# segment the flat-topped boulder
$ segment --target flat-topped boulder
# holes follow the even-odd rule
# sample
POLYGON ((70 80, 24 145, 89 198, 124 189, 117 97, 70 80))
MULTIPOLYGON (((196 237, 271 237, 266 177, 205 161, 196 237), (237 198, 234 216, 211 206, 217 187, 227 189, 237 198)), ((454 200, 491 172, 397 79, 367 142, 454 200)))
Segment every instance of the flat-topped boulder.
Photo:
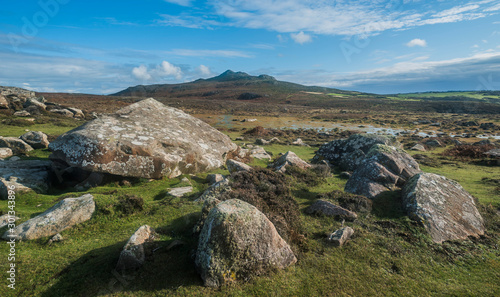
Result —
POLYGON ((188 174, 206 171, 221 167, 225 161, 227 153, 236 150, 237 146, 226 136, 202 121, 191 116, 180 110, 166 106, 154 99, 150 98, 125 107, 110 115, 104 115, 62 135, 49 145, 52 160, 62 161, 71 166, 79 167, 85 170, 112 174, 122 176, 150 178, 175 177, 182 174, 188 174))
POLYGON ((374 145, 379 144, 395 146, 399 146, 399 143, 392 137, 370 134, 353 134, 349 138, 336 140, 326 143, 320 147, 313 159, 313 163, 318 163, 323 160, 326 160, 334 165, 340 166, 342 170, 354 171, 365 157, 368 152, 374 145))
POLYGON ((421 222, 429 233, 435 243, 439 243, 449 240, 454 240, 465 239, 469 236, 477 237, 484 234, 484 224, 483 219, 476 207, 474 199, 468 192, 464 190, 460 184, 443 176, 430 173, 420 173, 411 178, 403 188, 402 195, 403 207, 411 218, 416 221, 421 222))

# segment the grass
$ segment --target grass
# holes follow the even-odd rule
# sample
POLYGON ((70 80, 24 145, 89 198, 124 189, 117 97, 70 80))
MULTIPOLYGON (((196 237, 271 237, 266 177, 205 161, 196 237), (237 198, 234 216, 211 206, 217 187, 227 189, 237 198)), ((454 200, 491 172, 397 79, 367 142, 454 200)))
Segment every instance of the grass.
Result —
MULTIPOLYGON (((488 238, 434 244, 423 228, 407 218, 401 208, 399 192, 388 193, 376 199, 371 213, 347 224, 356 230, 353 239, 339 249, 325 242, 325 235, 341 227, 341 223, 332 219, 301 214, 307 239, 307 248, 298 257, 298 263, 287 269, 218 289, 206 288, 195 270, 192 256, 198 242, 191 232, 200 214, 201 206, 191 201, 208 186, 204 181, 207 173, 188 177, 196 190, 191 196, 175 199, 166 195, 167 189, 181 185, 181 177, 170 180, 142 180, 131 186, 123 186, 113 183, 86 191, 94 195, 98 210, 91 220, 62 232, 64 241, 47 245, 48 238, 17 243, 17 290, 13 292, 6 288, 4 278, 0 284, 0 296, 243 296, 490 296, 500 296, 500 257, 498 253, 499 235, 491 230, 488 238), (124 244, 135 230, 145 224, 152 226, 160 235, 157 252, 137 273, 118 277, 112 273, 124 244), (144 209, 126 215, 116 206, 124 195, 140 196, 144 201, 144 209), (183 245, 170 249, 165 248, 175 240, 181 240, 183 245)), ((494 195, 495 185, 480 182, 483 177, 500 178, 498 167, 488 167, 469 163, 442 160, 440 167, 421 167, 424 171, 438 173, 458 181, 484 205, 500 206, 499 197, 494 195)), ((16 211, 22 222, 40 213, 65 197, 79 197, 85 192, 55 192, 45 195, 30 193, 17 197, 16 211)), ((343 189, 346 181, 336 173, 314 187, 297 180, 290 185, 293 196, 302 211, 320 194, 343 189)), ((275 155, 291 150, 306 161, 314 155, 315 148, 274 144, 263 147, 275 155)), ((0 267, 5 269, 8 247, 4 243, 0 247, 0 267)), ((47 158, 48 151, 37 150, 28 155, 33 158, 47 158)), ((443 149, 424 153, 437 159, 443 149)), ((7 201, 0 201, 0 210, 7 211, 7 201)), ((267 161, 255 161, 254 165, 267 166, 267 161)), ((228 174, 225 169, 210 172, 228 174)))

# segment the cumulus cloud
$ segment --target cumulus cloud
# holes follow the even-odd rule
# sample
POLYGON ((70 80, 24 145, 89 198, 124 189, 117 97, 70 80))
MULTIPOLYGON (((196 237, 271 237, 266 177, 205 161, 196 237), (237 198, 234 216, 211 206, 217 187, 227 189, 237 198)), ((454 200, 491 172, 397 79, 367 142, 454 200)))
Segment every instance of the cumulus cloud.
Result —
POLYGON ((418 39, 414 39, 407 43, 406 46, 411 47, 419 46, 420 47, 425 47, 427 46, 427 42, 425 40, 416 38, 418 39))
POLYGON ((182 71, 180 67, 172 65, 172 64, 167 61, 163 61, 160 66, 159 69, 158 73, 163 76, 172 77, 174 77, 179 80, 180 79, 182 78, 182 71))
POLYGON ((147 81, 152 79, 152 76, 148 73, 148 69, 145 65, 141 65, 137 67, 133 67, 132 74, 136 79, 144 81, 147 81))
POLYGON ((210 67, 208 67, 204 65, 200 65, 200 66, 196 68, 196 72, 202 77, 209 77, 213 75, 213 74, 209 68, 210 67))
POLYGON ((302 44, 307 43, 312 41, 312 37, 310 35, 306 34, 302 31, 301 32, 294 34, 290 34, 291 38, 297 43, 302 44))

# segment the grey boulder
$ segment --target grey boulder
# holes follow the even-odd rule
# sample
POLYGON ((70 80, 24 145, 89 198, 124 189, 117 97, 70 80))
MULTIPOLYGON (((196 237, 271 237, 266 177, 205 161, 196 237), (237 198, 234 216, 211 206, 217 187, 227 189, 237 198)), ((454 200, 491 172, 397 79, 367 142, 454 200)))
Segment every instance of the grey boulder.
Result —
POLYGON ((285 172, 287 167, 290 166, 295 166, 305 170, 311 167, 311 165, 303 160, 299 157, 293 152, 289 151, 283 155, 276 160, 271 166, 273 168, 277 171, 280 172, 285 172))
POLYGON ((117 271, 130 270, 138 269, 144 264, 146 257, 149 253, 148 248, 148 244, 152 243, 155 239, 155 232, 151 227, 147 225, 143 225, 131 236, 121 252, 116 268, 117 271))
POLYGON ((14 137, 1 137, 0 135, 0 147, 6 147, 11 149, 14 155, 23 154, 33 150, 33 148, 28 144, 24 141, 18 138, 14 137))
POLYGON ((484 234, 484 224, 483 219, 477 209, 473 198, 468 192, 464 190, 460 184, 443 176, 430 173, 421 173, 411 178, 403 188, 402 196, 403 206, 410 218, 422 223, 430 235, 434 242, 439 243, 449 240, 455 240, 464 239, 470 236, 477 237, 484 234))
POLYGON ((19 225, 15 228, 4 233, 2 237, 5 240, 15 239, 16 240, 32 240, 55 235, 73 226, 86 221, 90 219, 95 210, 95 203, 92 195, 87 194, 77 198, 67 198, 61 201, 43 213, 19 225))
POLYGON ((305 213, 310 214, 322 215, 327 216, 334 217, 351 221, 357 220, 357 214, 351 211, 336 205, 328 201, 323 200, 319 199, 319 200, 315 201, 312 205, 305 209, 305 213))
POLYGON ((252 205, 237 199, 231 199, 218 204, 210 211, 201 231, 195 262, 199 272, 204 282, 205 286, 216 287, 244 278, 249 278, 255 275, 263 274, 275 269, 283 269, 290 265, 294 264, 297 260, 290 247, 280 236, 271 222, 265 215, 252 205))
POLYGON ((150 178, 175 177, 182 174, 189 174, 212 170, 221 167, 224 163, 227 154, 237 149, 236 145, 226 136, 202 121, 174 108, 168 107, 151 98, 133 104, 119 110, 111 115, 104 115, 62 135, 49 145, 49 149, 53 152, 50 159, 62 161, 71 166, 79 167, 85 170, 124 176, 150 178))
POLYGON ((38 131, 37 132, 33 131, 31 131, 22 135, 20 138, 22 140, 28 144, 33 148, 36 149, 40 149, 47 148, 49 144, 48 138, 47 135, 42 132, 38 131))
POLYGON ((228 170, 231 174, 236 172, 245 171, 251 171, 252 169, 252 167, 242 162, 237 161, 232 159, 228 159, 226 162, 226 167, 227 165, 228 170))
POLYGON ((51 161, 31 160, 20 160, 18 161, 8 161, 0 162, 0 199, 7 199, 7 195, 9 187, 14 187, 16 194, 25 193, 30 191, 34 191, 38 193, 45 193, 48 191, 51 181, 50 175, 51 169, 51 161))

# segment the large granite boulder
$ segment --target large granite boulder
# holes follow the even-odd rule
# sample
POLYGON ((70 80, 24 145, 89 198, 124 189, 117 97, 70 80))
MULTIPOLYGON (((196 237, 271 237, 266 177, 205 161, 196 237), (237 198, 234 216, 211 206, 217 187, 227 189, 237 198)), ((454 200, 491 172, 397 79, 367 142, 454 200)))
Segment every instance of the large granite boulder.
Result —
POLYGON ((265 273, 274 269, 282 269, 295 263, 297 260, 290 247, 279 235, 271 221, 255 207, 238 199, 231 199, 218 204, 210 211, 201 231, 195 262, 197 267, 206 286, 217 287, 239 279, 247 279, 253 276, 265 273))
POLYGON ((131 236, 120 254, 118 262, 116 266, 116 271, 131 270, 138 269, 144 264, 147 254, 152 253, 148 249, 149 245, 154 241, 156 236, 154 231, 151 227, 147 225, 143 225, 131 236))
POLYGON ((0 135, 0 147, 5 147, 9 148, 13 151, 13 155, 24 154, 34 149, 28 144, 24 141, 18 138, 14 137, 1 137, 0 135))
POLYGON ((286 171, 286 167, 291 166, 295 166, 305 170, 306 169, 310 168, 311 166, 310 164, 304 161, 293 152, 289 151, 283 155, 276 160, 271 166, 273 168, 277 171, 280 172, 284 172, 286 171))
POLYGON ((409 155, 403 150, 395 147, 378 144, 371 148, 364 160, 360 164, 346 183, 345 187, 345 191, 353 194, 362 195, 371 199, 375 197, 382 192, 390 190, 394 190, 396 186, 402 187, 408 179, 416 174, 421 172, 418 163, 409 155))
POLYGON ((403 206, 411 218, 422 223, 431 236, 434 242, 439 243, 449 240, 465 239, 469 236, 477 237, 484 234, 484 226, 483 219, 477 209, 473 198, 468 192, 464 190, 460 184, 443 176, 430 173, 420 173, 411 178, 404 187, 402 194, 403 206))
POLYGON ((51 181, 51 161, 31 160, 20 160, 18 161, 4 161, 0 162, 0 199, 7 199, 8 187, 14 186, 16 194, 25 193, 25 192, 34 191, 38 193, 45 193, 48 191, 51 181))
POLYGON ((313 163, 318 163, 325 159, 332 164, 338 166, 343 170, 350 171, 354 171, 364 158, 368 152, 374 145, 379 144, 395 146, 400 146, 395 139, 396 138, 371 134, 355 134, 346 139, 335 140, 322 145, 316 153, 313 159, 313 163))
POLYGON ((150 178, 175 177, 179 175, 201 172, 221 167, 224 163, 227 153, 236 150, 237 146, 226 136, 203 122, 177 109, 166 106, 154 99, 150 98, 125 107, 110 115, 104 115, 62 135, 49 145, 49 149, 53 152, 50 158, 64 162, 70 166, 80 167, 86 170, 106 173, 122 176, 150 178))
POLYGON ((92 195, 87 194, 77 198, 67 198, 61 201, 43 213, 17 226, 13 229, 9 230, 3 234, 2 239, 7 240, 13 239, 18 240, 31 240, 55 235, 73 226, 86 221, 90 219, 95 210, 95 203, 92 195))
POLYGON ((20 137, 20 139, 29 144, 32 148, 36 149, 47 148, 49 144, 48 137, 47 135, 42 132, 38 131, 31 131, 24 134, 20 137))

